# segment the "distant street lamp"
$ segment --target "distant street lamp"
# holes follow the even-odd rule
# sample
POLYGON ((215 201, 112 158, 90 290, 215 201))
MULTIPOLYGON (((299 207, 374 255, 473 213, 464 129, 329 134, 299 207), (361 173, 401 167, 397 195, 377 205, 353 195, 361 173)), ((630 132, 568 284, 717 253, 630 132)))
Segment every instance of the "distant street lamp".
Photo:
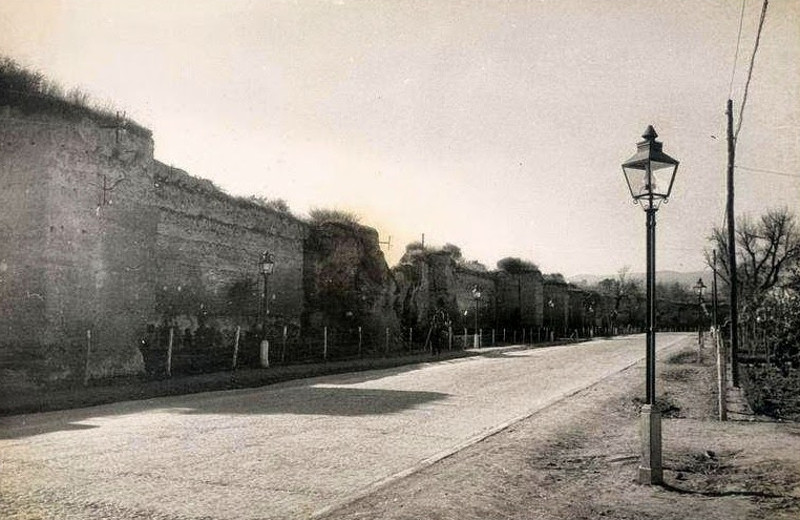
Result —
POLYGON ((641 142, 637 143, 637 152, 621 166, 628 186, 635 203, 640 204, 646 213, 646 283, 647 291, 646 340, 646 403, 642 408, 642 458, 639 468, 638 481, 643 484, 661 484, 663 480, 663 471, 661 457, 661 425, 660 414, 655 407, 655 281, 655 214, 662 202, 668 201, 674 181, 679 162, 662 152, 662 143, 656 141, 657 134, 652 126, 648 126, 641 142))
POLYGON ((478 330, 478 321, 480 300, 482 295, 480 287, 477 285, 475 285, 472 290, 472 295, 475 303, 474 324, 474 348, 480 348, 480 339, 478 330))
MULTIPOLYGON (((701 352, 703 345, 703 333, 702 322, 703 302, 704 304, 703 295, 704 291, 706 287, 703 282, 702 278, 699 278, 697 282, 693 287, 694 291, 698 296, 697 323, 698 331, 698 348, 701 352)), ((701 354, 699 351, 699 357, 701 354)))
POLYGON ((268 277, 274 272, 274 258, 271 252, 265 251, 261 255, 259 265, 261 274, 263 278, 262 305, 262 314, 261 319, 262 337, 260 355, 261 366, 265 368, 269 367, 269 343, 267 337, 267 318, 269 313, 268 288, 268 277))

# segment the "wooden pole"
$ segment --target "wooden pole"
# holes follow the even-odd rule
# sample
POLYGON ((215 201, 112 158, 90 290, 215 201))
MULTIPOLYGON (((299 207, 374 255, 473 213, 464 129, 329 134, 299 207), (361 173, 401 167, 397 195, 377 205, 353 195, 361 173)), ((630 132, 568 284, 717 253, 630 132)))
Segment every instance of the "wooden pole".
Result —
POLYGON ((91 330, 87 330, 86 333, 87 344, 85 365, 84 370, 84 376, 83 385, 87 387, 90 377, 89 368, 90 364, 91 344, 91 330))
POLYGON ((327 326, 324 327, 324 331, 323 354, 323 359, 327 362, 328 344, 328 330, 327 326))
POLYGON ((738 353, 738 283, 736 259, 734 191, 735 140, 733 130, 733 102, 729 99, 727 103, 727 144, 728 152, 727 175, 727 216, 728 256, 730 291, 730 350, 732 383, 734 387, 739 387, 738 353))
POLYGON ((715 334, 715 338, 717 358, 718 392, 718 415, 720 421, 727 421, 727 416, 726 404, 727 398, 727 373, 727 368, 725 352, 725 346, 720 331, 716 329, 715 334))
POLYGON ((359 357, 362 357, 362 344, 363 340, 362 333, 362 328, 360 325, 358 328, 358 353, 359 357))
POLYGON ((390 335, 389 331, 389 327, 387 327, 385 331, 385 346, 384 355, 388 355, 389 345, 389 335, 390 335))

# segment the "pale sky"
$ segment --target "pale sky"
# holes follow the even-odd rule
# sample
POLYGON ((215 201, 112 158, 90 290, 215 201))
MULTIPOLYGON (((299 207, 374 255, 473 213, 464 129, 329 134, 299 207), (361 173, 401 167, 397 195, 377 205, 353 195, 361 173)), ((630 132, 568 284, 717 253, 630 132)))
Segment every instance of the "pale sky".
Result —
MULTIPOLYGON (((631 201, 619 165, 632 154, 648 123, 655 127, 667 153, 681 161, 671 202, 658 211, 657 269, 685 271, 703 270, 702 250, 712 224, 722 224, 725 196, 725 101, 729 98, 741 5, 740 0, 320 1, 3 0, 0 4, 0 52, 69 87, 79 86, 101 102, 107 101, 153 131, 156 159, 213 181, 231 194, 284 198, 297 215, 316 207, 352 210, 393 244, 386 257, 393 265, 410 242, 425 234, 427 244, 461 246, 465 256, 492 267, 504 256, 518 256, 538 263, 545 272, 610 274, 627 265, 644 272, 645 216, 631 201)), ((737 170, 737 211, 757 215, 772 206, 800 209, 800 0, 770 1, 737 148, 737 165, 779 173, 737 170)), ((762 0, 746 0, 732 97, 738 115, 762 0)))

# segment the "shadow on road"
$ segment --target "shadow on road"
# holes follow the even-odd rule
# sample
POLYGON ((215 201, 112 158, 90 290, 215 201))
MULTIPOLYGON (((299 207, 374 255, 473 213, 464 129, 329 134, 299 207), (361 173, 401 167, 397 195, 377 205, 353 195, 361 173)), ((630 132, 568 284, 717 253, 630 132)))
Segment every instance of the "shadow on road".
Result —
POLYGON ((85 430, 97 428, 98 427, 93 425, 77 424, 70 422, 53 422, 53 423, 33 425, 30 426, 5 430, 0 429, 0 440, 16 439, 49 433, 59 431, 85 430))
POLYGON ((50 417, 0 428, 0 440, 22 438, 62 431, 93 429, 101 426, 80 423, 95 418, 126 415, 156 413, 227 415, 259 415, 282 414, 346 416, 361 416, 391 414, 447 398, 449 394, 433 392, 386 390, 299 385, 270 391, 261 390, 243 393, 208 395, 198 394, 173 398, 170 403, 154 401, 126 403, 120 406, 111 405, 100 408, 56 412, 50 417))
POLYGON ((379 415, 396 413, 424 404, 444 399, 449 394, 430 392, 312 386, 287 388, 276 392, 259 392, 245 398, 233 395, 196 402, 190 409, 180 409, 181 413, 190 414, 285 414, 351 416, 379 415))

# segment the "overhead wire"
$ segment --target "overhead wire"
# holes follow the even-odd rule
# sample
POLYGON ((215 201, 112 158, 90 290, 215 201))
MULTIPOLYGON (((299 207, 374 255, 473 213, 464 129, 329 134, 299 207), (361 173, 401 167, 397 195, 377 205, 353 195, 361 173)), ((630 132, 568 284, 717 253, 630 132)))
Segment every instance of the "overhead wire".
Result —
POLYGON ((749 171, 759 173, 763 173, 775 175, 783 176, 787 177, 800 178, 800 174, 795 174, 787 172, 757 168, 736 165, 734 168, 749 171))
POLYGON ((742 0, 740 14, 740 18, 738 28, 737 39, 733 64, 731 75, 729 90, 729 99, 733 97, 733 84, 737 65, 739 52, 742 29, 745 4, 746 0, 742 0))
POLYGON ((748 73, 740 109, 739 112, 739 118, 736 129, 734 133, 734 142, 738 141, 738 136, 742 126, 744 110, 746 105, 747 97, 754 67, 755 58, 759 45, 768 5, 768 0, 764 0, 762 6, 755 42, 748 69, 748 73))

